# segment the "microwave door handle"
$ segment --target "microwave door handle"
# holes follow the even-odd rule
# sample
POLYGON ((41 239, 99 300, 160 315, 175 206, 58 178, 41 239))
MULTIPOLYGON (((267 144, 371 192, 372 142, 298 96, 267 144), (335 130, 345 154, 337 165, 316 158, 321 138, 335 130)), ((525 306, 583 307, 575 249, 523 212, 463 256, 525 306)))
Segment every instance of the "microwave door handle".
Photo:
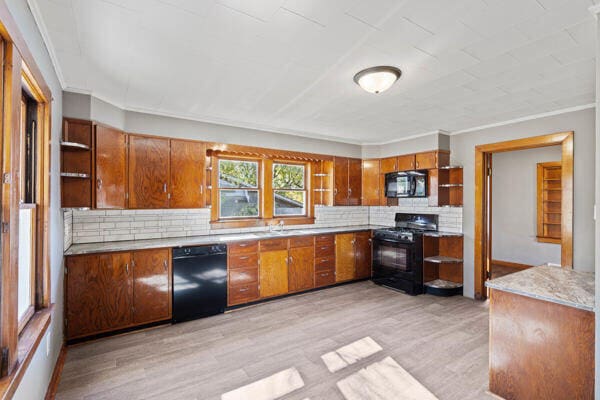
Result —
POLYGON ((416 192, 416 179, 415 177, 411 177, 410 182, 411 182, 410 189, 410 194, 411 196, 415 196, 416 192))

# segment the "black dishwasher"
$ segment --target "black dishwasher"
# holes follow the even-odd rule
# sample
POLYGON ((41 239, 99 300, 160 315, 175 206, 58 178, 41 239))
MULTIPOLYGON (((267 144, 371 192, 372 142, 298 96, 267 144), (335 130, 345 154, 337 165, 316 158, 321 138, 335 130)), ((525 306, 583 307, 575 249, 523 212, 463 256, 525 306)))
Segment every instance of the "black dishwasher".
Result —
POLYGON ((213 315, 223 313, 227 304, 227 246, 223 244, 215 245, 176 248, 172 250, 173 262, 173 323, 186 321, 213 315))

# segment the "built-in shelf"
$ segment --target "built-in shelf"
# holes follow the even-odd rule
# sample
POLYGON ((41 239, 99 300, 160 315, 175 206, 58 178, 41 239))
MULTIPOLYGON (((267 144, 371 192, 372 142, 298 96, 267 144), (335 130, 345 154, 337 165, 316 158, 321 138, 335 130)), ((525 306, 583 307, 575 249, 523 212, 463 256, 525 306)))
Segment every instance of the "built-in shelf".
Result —
POLYGON ((450 183, 446 184, 439 184, 438 187, 443 188, 464 187, 463 186, 463 184, 455 183, 450 183))
POLYGON ((329 176, 328 174, 324 173, 317 173, 313 174, 313 176, 318 177, 325 177, 329 176))
POLYGON ((90 207, 64 207, 60 209, 64 211, 87 211, 91 209, 90 207))
POLYGON ((61 172, 61 177, 70 178, 89 179, 90 177, 90 175, 85 173, 79 173, 65 172, 61 172))
POLYGON ((425 281, 424 286, 437 289, 455 289, 462 288, 464 284, 441 279, 437 279, 432 281, 426 282, 425 281))
POLYGON ((61 146, 64 148, 75 150, 80 150, 85 151, 90 150, 90 146, 81 143, 64 141, 65 142, 61 142, 61 146))
POLYGON ((316 192, 328 192, 332 190, 328 189, 322 189, 318 188, 316 189, 312 189, 316 192))
POLYGON ((424 261, 427 262, 440 264, 445 263, 462 263, 463 261, 462 259, 451 257, 437 255, 439 256, 432 256, 424 258, 424 261))

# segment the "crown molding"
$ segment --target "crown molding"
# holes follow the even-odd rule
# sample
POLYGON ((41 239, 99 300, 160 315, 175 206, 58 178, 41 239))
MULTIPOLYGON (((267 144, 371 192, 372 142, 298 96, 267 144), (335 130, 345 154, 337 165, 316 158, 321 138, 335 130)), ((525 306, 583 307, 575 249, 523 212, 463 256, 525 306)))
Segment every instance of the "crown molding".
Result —
POLYGON ((59 82, 63 91, 66 87, 66 82, 62 71, 59 64, 54 47, 51 42, 49 33, 45 24, 40 10, 36 0, 27 0, 27 3, 37 26, 43 41, 49 54, 50 58, 59 82))
POLYGON ((595 108, 595 103, 588 104, 566 108, 544 113, 536 114, 515 119, 503 121, 499 122, 465 129, 456 131, 450 133, 451 136, 472 132, 480 130, 509 125, 516 123, 528 121, 573 112, 594 108, 595 108))

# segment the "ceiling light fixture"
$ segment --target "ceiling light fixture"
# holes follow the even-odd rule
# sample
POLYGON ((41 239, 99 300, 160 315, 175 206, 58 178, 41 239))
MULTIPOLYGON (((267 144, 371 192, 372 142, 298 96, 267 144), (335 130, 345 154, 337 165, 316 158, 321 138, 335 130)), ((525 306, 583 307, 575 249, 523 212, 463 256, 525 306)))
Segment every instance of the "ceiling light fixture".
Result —
POLYGON ((390 66, 375 66, 363 70, 357 73, 354 77, 354 82, 367 92, 377 94, 388 90, 400 77, 402 73, 400 69, 390 66))

